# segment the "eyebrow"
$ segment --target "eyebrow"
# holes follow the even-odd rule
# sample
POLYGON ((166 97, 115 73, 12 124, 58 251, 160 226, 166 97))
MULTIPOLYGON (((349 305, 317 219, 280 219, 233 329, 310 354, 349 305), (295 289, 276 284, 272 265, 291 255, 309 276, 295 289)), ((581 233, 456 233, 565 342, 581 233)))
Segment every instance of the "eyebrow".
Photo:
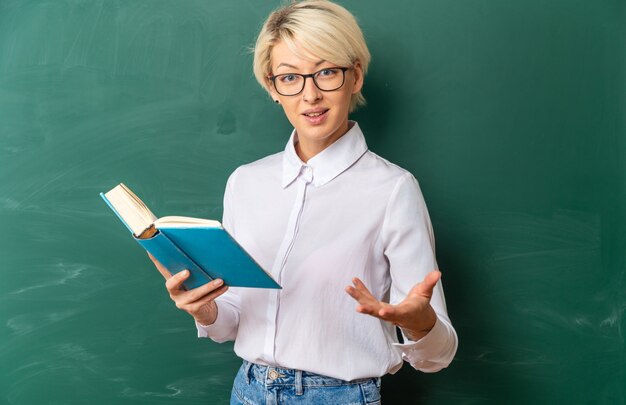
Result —
MULTIPOLYGON (((281 63, 277 66, 276 70, 277 70, 282 66, 288 67, 294 69, 298 69, 297 67, 287 63, 281 63)), ((318 60, 320 61, 316 62, 314 66, 317 67, 327 61, 324 60, 318 60)))

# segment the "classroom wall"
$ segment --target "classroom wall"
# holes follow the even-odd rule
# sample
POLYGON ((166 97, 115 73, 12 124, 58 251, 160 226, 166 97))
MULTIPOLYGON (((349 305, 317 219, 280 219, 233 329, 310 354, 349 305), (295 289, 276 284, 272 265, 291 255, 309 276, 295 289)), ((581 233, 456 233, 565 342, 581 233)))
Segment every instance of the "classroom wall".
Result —
MULTIPOLYGON (((411 171, 418 178, 432 218, 449 313, 461 339, 457 357, 449 368, 431 376, 406 367, 383 380, 383 396, 387 404, 622 403, 626 401, 625 349, 626 269, 626 6, 624 1, 540 0, 405 0, 392 2, 351 0, 342 2, 359 18, 373 57, 364 92, 369 105, 353 115, 364 131, 371 150, 411 171)), ((280 110, 254 82, 249 49, 263 20, 279 1, 215 0, 0 0, 0 331, 0 404, 191 404, 226 403, 238 364, 231 345, 197 339, 191 318, 173 307, 154 267, 98 195, 123 181, 159 215, 185 215, 220 219, 225 180, 237 166, 283 149, 291 128, 280 110)))

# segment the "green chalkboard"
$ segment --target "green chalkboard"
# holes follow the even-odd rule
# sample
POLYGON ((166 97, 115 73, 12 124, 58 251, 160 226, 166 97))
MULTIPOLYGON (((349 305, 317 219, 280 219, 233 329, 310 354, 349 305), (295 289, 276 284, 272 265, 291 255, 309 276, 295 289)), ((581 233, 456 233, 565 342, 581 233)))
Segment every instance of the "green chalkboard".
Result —
MULTIPOLYGON (((352 116, 359 122, 373 151, 412 171, 419 180, 432 216, 450 315, 461 339, 457 357, 449 368, 432 376, 406 368, 382 381, 385 404, 622 403, 626 402, 626 6, 623 0, 588 1, 578 0, 406 0, 391 2, 353 0, 343 2, 359 19, 374 57, 364 91, 369 105, 352 116)), ((219 218, 226 176, 237 166, 282 149, 291 129, 285 117, 253 80, 249 49, 265 16, 280 3, 244 0, 0 0, 0 404, 226 404, 238 363, 231 346, 196 338, 192 319, 172 306, 157 271, 97 195, 123 180, 158 213, 219 218)))

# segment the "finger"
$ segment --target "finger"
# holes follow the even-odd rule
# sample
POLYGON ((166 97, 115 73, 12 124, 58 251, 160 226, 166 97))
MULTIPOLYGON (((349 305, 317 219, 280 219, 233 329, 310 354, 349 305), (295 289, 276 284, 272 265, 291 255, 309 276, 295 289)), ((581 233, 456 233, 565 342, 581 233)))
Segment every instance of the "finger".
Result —
POLYGON ((412 292, 416 294, 429 299, 432 297, 433 291, 437 283, 441 277, 441 272, 436 270, 427 274, 423 281, 415 286, 412 292))
POLYGON ((358 277, 354 277, 352 280, 354 287, 350 286, 345 289, 352 297, 356 299, 359 304, 356 308, 357 312, 377 317, 379 317, 379 311, 385 304, 376 299, 365 285, 358 277))
POLYGON ((215 279, 210 282, 205 284, 201 286, 187 291, 180 295, 179 302, 184 305, 201 299, 211 293, 215 290, 223 286, 223 279, 215 279))
POLYGON ((194 302, 189 304, 189 309, 192 311, 199 311, 200 307, 214 300, 228 291, 229 287, 227 285, 223 285, 223 286, 213 291, 209 294, 194 302))
POLYGON ((358 277, 354 277, 352 280, 353 283, 355 288, 360 292, 364 294, 369 295, 373 297, 369 290, 365 285, 358 277))
POLYGON ((360 304, 355 307, 355 311, 364 314, 376 317, 379 317, 378 314, 380 307, 380 305, 376 304, 360 304))
POLYGON ((365 299, 357 300, 357 302, 360 304, 355 307, 355 309, 357 312, 377 317, 379 317, 378 315, 379 311, 384 304, 376 300, 365 299))
POLYGON ((369 306, 371 307, 361 306, 363 311, 357 311, 359 312, 367 314, 385 321, 392 322, 392 323, 396 320, 397 312, 398 311, 396 307, 390 304, 382 302, 378 302, 377 306, 369 306))
POLYGON ((378 317, 384 320, 398 325, 402 323, 407 317, 410 313, 410 309, 403 303, 399 303, 401 304, 395 305, 387 304, 381 307, 378 313, 378 317))
POLYGON ((344 290, 353 298, 358 301, 362 295, 357 289, 352 286, 346 286, 344 290))
POLYGON ((374 302, 378 302, 378 301, 369 290, 365 285, 358 277, 354 277, 352 280, 356 294, 359 298, 360 301, 366 300, 374 302))
POLYGON ((394 318, 397 314, 398 311, 397 308, 391 305, 387 305, 389 306, 382 306, 378 312, 378 316, 386 320, 394 318))
POLYGON ((372 314, 376 312, 376 308, 366 303, 367 299, 362 299, 361 295, 353 286, 349 286, 344 289, 349 295, 360 304, 356 306, 355 310, 361 313, 372 314))
POLYGON ((157 269, 166 280, 173 276, 172 275, 153 255, 148 252, 148 255, 155 265, 157 269))
POLYGON ((211 301, 214 300, 228 291, 229 287, 230 286, 224 285, 219 288, 211 292, 207 297, 207 301, 211 301))
POLYGON ((363 292, 358 290, 352 286, 348 286, 344 289, 348 294, 360 304, 356 308, 358 312, 368 313, 372 313, 378 310, 379 303, 371 294, 367 294, 363 292))
POLYGON ((360 301, 364 301, 368 299, 369 298, 367 294, 363 291, 360 289, 358 289, 353 286, 346 286, 344 290, 352 297, 356 300, 360 302, 360 301))
POLYGON ((185 291, 182 287, 183 282, 189 277, 189 270, 183 270, 170 277, 165 284, 167 289, 171 294, 175 294, 180 293, 185 291))

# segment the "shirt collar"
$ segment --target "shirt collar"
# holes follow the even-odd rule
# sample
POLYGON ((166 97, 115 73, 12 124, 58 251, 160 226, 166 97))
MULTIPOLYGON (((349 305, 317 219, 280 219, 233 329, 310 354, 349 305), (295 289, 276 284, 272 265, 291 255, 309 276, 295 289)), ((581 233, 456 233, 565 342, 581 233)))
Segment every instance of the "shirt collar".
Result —
POLYGON ((283 164, 282 187, 285 188, 306 170, 312 171, 312 182, 314 186, 318 187, 328 183, 355 163, 367 150, 367 145, 363 134, 358 124, 353 121, 349 121, 350 129, 341 137, 321 152, 313 157, 306 163, 302 162, 295 150, 295 143, 297 143, 297 137, 296 130, 294 129, 285 148, 283 159, 283 164))

